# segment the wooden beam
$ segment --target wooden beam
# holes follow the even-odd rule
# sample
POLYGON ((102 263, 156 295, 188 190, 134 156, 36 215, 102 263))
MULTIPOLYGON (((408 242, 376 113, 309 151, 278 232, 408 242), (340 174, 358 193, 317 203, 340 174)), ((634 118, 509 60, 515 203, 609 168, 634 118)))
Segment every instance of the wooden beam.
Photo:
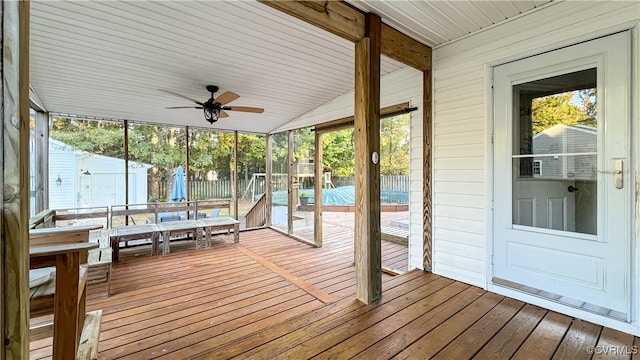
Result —
POLYGON ((30 2, 26 1, 4 1, 0 7, 2 22, 1 36, 3 49, 1 66, 2 80, 1 88, 2 104, 0 111, 3 155, 1 176, 3 188, 2 207, 2 215, 0 219, 0 228, 2 243, 0 247, 1 279, 2 294, 0 300, 2 308, 0 318, 4 334, 4 345, 0 354, 0 358, 13 359, 29 359, 29 287, 28 283, 29 255, 28 240, 29 202, 29 19, 30 2))
POLYGON ((49 188, 48 184, 49 174, 49 168, 48 164, 49 154, 49 149, 48 145, 49 141, 49 113, 36 111, 35 116, 35 153, 36 161, 34 178, 35 176, 35 213, 39 213, 49 208, 49 188))
POLYGON ((294 134, 292 130, 288 130, 288 144, 287 167, 287 183, 288 195, 287 226, 287 233, 292 234, 293 232, 293 208, 295 199, 293 189, 293 152, 294 134))
POLYGON ((428 271, 432 271, 432 200, 431 196, 432 190, 432 168, 431 163, 432 151, 431 147, 432 129, 432 106, 432 97, 431 70, 423 71, 423 162, 423 251, 423 262, 424 270, 428 271))
POLYGON ((380 206, 380 171, 379 164, 380 142, 380 61, 381 21, 379 17, 369 13, 366 17, 366 36, 356 44, 355 63, 355 121, 354 125, 355 141, 355 191, 356 195, 355 230, 356 298, 363 302, 369 304, 380 299, 382 294, 380 206))
POLYGON ((322 247, 322 235, 323 237, 322 225, 323 221, 322 216, 322 204, 323 206, 322 198, 324 182, 323 169, 323 162, 322 133, 315 131, 315 155, 314 159, 315 171, 314 207, 314 242, 316 247, 322 247))
POLYGON ((316 26, 338 36, 353 42, 357 42, 364 37, 364 14, 358 10, 341 1, 300 1, 258 0, 264 4, 316 26))
POLYGON ((421 71, 431 70, 431 49, 427 46, 415 40, 395 29, 387 25, 383 24, 382 26, 381 53, 404 64, 412 67, 421 71))
POLYGON ((266 222, 265 226, 269 228, 272 224, 272 165, 273 152, 272 145, 272 135, 267 133, 265 137, 266 143, 266 173, 265 177, 266 189, 265 188, 266 196, 266 222))
MULTIPOLYGON (((354 115, 350 116, 317 124, 315 127, 315 132, 327 133, 328 132, 336 131, 347 128, 353 128, 354 122, 354 115)), ((409 102, 393 105, 386 107, 380 109, 380 118, 385 118, 388 114, 392 114, 406 109, 410 107, 409 102)))
MULTIPOLYGON (((264 4, 311 24, 352 42, 357 42, 365 36, 365 13, 342 1, 296 1, 258 0, 264 4)), ((423 71, 431 69, 431 48, 417 41, 386 24, 382 24, 381 31, 381 53, 414 68, 423 71)))

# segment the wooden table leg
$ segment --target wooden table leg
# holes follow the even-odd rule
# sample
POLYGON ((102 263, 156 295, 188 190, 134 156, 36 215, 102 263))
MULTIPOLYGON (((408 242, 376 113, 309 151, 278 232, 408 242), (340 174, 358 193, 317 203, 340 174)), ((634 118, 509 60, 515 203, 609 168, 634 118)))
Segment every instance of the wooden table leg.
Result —
POLYGON ((237 223, 235 224, 234 225, 234 243, 238 244, 239 242, 239 224, 237 223))
POLYGON ((119 237, 116 236, 111 238, 111 247, 113 251, 113 261, 119 261, 119 237))
POLYGON ((164 231, 163 233, 162 231, 163 250, 163 254, 169 254, 170 252, 170 232, 168 231, 164 231))
POLYGON ((205 240, 202 235, 202 229, 198 228, 196 228, 196 230, 194 234, 194 239, 196 243, 196 247, 197 249, 201 248, 205 248, 207 247, 205 243, 202 242, 205 241, 205 240))
POLYGON ((152 256, 154 256, 158 255, 159 251, 159 234, 158 234, 154 232, 151 236, 152 244, 152 256))
POLYGON ((211 227, 205 227, 204 230, 206 239, 207 247, 211 247, 212 245, 212 231, 213 231, 211 227))
POLYGON ((79 270, 80 252, 59 254, 56 258, 56 290, 54 301, 54 314, 53 359, 75 359, 77 352, 77 344, 76 340, 81 329, 78 329, 78 315, 79 296, 78 292, 79 280, 79 270))

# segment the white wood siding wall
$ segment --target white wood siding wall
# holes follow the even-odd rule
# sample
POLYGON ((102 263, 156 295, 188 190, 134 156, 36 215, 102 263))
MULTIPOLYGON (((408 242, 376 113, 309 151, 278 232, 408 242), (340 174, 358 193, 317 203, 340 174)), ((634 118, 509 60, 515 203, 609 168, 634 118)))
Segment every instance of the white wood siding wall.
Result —
POLYGON ((492 178, 490 134, 491 130, 491 105, 490 79, 492 66, 633 27, 640 17, 640 2, 563 2, 550 6, 450 44, 434 49, 434 209, 434 273, 486 288, 490 268, 487 260, 491 251, 491 184, 492 178))
POLYGON ((49 209, 54 209, 73 208, 77 206, 77 174, 78 172, 76 160, 76 154, 72 151, 60 149, 50 145, 49 150, 50 157, 49 164, 49 178, 48 182, 49 190, 49 209), (57 186, 56 181, 59 176, 62 181, 60 186, 57 186))
MULTIPOLYGON (((411 107, 418 107, 417 111, 411 112, 410 131, 411 146, 410 155, 410 207, 409 268, 423 268, 423 253, 422 238, 423 228, 422 219, 423 209, 422 176, 423 172, 422 145, 422 72, 409 67, 406 67, 381 77, 381 108, 409 101, 411 107)), ((354 93, 351 91, 322 106, 290 122, 275 131, 276 132, 309 126, 319 123, 351 116, 354 114, 354 93)))
MULTIPOLYGON (((88 169, 92 174, 113 174, 116 176, 117 184, 122 187, 119 192, 121 199, 117 200, 119 204, 124 204, 124 164, 124 160, 120 159, 97 155, 91 155, 80 158, 78 165, 79 169, 88 169)), ((131 180, 135 179, 135 189, 130 188, 129 191, 130 196, 129 201, 130 204, 138 204, 147 202, 147 167, 143 166, 139 163, 131 161, 129 163, 129 175, 131 180), (131 195, 135 194, 135 198, 131 195)), ((133 184, 129 184, 131 187, 133 184)))

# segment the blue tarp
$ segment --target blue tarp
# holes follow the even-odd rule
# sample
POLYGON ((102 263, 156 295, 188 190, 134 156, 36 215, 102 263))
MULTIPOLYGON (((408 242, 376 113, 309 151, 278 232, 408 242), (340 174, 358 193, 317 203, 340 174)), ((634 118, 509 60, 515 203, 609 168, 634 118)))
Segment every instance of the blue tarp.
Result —
POLYGON ((174 180, 173 185, 170 196, 170 199, 175 202, 178 202, 186 199, 186 186, 183 169, 181 166, 178 166, 174 175, 174 180))

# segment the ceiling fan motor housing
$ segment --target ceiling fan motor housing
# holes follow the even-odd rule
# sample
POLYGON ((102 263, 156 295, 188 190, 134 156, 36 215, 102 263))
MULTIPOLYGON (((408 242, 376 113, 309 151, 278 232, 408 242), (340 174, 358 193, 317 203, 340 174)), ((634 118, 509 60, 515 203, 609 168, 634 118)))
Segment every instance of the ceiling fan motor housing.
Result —
POLYGON ((206 88, 212 95, 213 98, 213 94, 219 90, 219 87, 215 85, 207 85, 206 88))

